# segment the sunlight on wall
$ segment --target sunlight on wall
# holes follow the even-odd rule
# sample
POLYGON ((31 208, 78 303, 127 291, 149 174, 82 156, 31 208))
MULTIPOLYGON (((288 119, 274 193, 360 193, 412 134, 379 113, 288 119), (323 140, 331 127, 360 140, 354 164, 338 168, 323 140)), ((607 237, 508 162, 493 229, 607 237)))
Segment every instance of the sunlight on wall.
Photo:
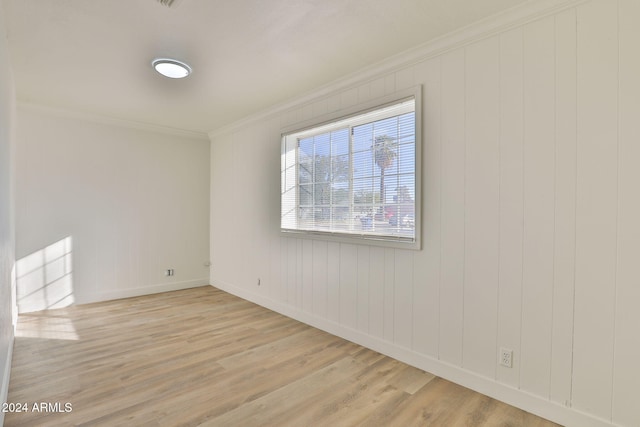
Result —
POLYGON ((44 248, 24 257, 16 262, 16 284, 17 302, 19 313, 23 313, 69 306, 74 303, 72 273, 72 237, 68 236, 44 248))

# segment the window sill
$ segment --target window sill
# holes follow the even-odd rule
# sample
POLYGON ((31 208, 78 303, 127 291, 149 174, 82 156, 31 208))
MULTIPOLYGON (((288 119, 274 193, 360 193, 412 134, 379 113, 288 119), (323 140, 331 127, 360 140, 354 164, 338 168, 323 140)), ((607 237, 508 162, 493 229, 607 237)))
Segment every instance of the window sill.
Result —
POLYGON ((306 239, 321 240, 331 242, 383 247, 399 249, 416 250, 421 250, 421 246, 419 241, 383 236, 365 235, 345 233, 315 231, 297 230, 291 230, 281 229, 279 234, 283 237, 288 237, 306 239))

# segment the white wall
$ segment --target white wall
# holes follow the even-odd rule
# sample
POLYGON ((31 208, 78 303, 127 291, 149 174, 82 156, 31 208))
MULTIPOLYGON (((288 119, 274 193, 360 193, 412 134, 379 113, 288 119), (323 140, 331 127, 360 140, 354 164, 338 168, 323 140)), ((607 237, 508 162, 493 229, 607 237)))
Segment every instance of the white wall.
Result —
MULTIPOLYGON (((15 96, 5 27, 3 9, 0 4, 0 403, 6 402, 8 388, 14 329, 13 296, 15 283, 13 279, 13 274, 15 262, 15 238, 13 177, 14 165, 13 159, 15 149, 14 136, 15 96)), ((4 414, 0 412, 0 426, 3 422, 4 414)))
POLYGON ((207 140, 81 119, 38 108, 18 106, 17 137, 17 238, 16 244, 18 303, 21 312, 57 307, 73 302, 83 303, 184 288, 208 283, 209 269, 204 265, 209 259, 209 144, 207 140), (175 269, 175 276, 166 277, 163 270, 175 269))
MULTIPOLYGON (((640 385, 640 309, 640 220, 640 120, 640 57, 638 53, 640 3, 635 0, 591 0, 543 13, 540 8, 562 2, 532 2, 510 15, 514 20, 486 22, 425 48, 422 57, 407 55, 411 63, 391 70, 383 64, 319 90, 318 96, 303 96, 289 109, 278 107, 211 135, 211 283, 221 288, 409 362, 413 364, 566 425, 640 425, 637 407, 640 385), (423 123, 423 250, 412 251, 279 236, 279 129, 417 84, 423 85, 424 112, 423 123), (498 367, 497 353, 500 346, 514 349, 514 368, 498 367)), ((389 64, 399 64, 402 58, 393 58, 389 64)))

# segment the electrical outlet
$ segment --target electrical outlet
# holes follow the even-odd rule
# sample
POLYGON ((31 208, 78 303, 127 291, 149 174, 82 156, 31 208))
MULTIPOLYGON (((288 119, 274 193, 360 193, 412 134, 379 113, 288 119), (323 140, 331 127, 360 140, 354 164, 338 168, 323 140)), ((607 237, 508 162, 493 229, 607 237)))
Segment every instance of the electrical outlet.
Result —
POLYGON ((499 359, 499 363, 500 365, 508 368, 512 368, 513 358, 513 350, 506 348, 500 348, 499 359))
POLYGON ((262 285, 261 284, 261 280, 262 279, 258 278, 257 283, 258 286, 262 285))
POLYGON ((173 276, 174 274, 174 270, 172 269, 168 269, 166 270, 165 271, 165 276, 173 276))

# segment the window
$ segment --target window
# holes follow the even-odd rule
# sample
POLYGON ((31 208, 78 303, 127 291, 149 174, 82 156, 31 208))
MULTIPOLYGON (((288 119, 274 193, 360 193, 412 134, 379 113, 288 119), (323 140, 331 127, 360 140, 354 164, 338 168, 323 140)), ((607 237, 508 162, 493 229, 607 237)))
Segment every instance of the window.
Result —
POLYGON ((417 154, 416 95, 364 112, 304 129, 283 134, 281 174, 281 229, 286 232, 387 241, 417 245, 418 227, 417 154))

